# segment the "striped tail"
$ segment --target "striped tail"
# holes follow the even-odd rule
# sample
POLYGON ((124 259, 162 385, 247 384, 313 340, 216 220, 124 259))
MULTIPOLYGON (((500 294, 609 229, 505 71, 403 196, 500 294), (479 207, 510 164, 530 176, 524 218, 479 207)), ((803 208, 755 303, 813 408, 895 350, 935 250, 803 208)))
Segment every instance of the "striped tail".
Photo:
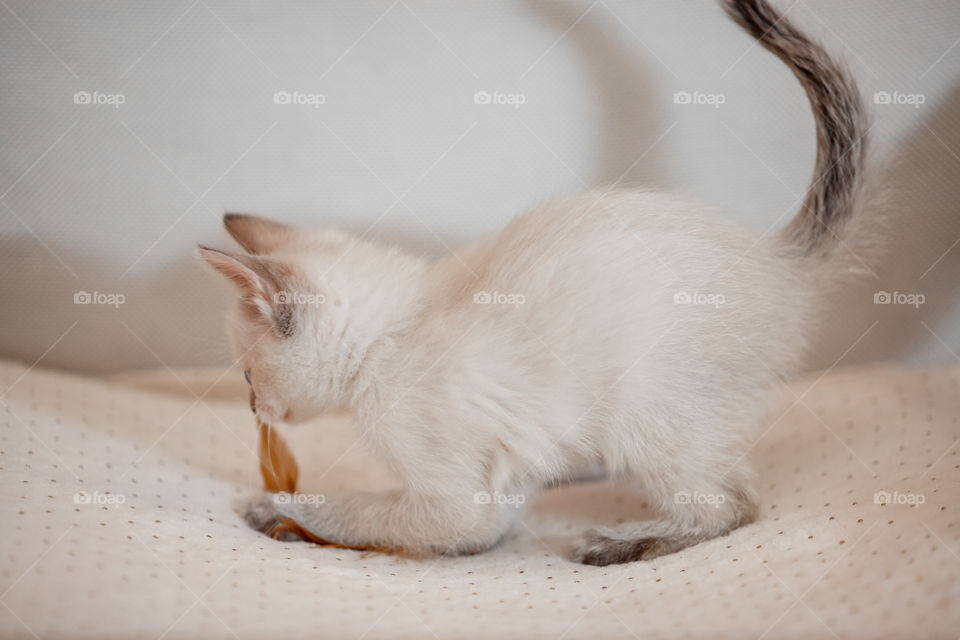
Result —
POLYGON ((813 180, 801 210, 784 230, 787 240, 807 254, 813 254, 831 248, 853 216, 862 186, 867 147, 865 109, 855 82, 843 66, 829 56, 821 45, 812 41, 763 0, 721 0, 725 11, 763 46, 782 60, 793 72, 804 88, 814 113, 817 129, 817 154, 813 180))

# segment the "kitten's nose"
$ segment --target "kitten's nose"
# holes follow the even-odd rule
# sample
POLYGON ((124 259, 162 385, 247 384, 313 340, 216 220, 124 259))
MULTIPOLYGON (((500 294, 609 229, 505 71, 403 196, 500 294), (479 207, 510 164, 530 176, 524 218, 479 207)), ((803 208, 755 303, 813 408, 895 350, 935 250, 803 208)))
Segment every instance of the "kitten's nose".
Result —
POLYGON ((249 398, 249 402, 251 410, 256 415, 256 397, 254 392, 251 387, 249 398))

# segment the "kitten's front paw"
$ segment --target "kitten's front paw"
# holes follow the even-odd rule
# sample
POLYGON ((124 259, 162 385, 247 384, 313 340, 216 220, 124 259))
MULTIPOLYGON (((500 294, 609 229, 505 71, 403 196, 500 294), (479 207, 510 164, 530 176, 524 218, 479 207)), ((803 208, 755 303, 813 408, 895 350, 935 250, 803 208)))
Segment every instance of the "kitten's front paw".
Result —
POLYGON ((239 512, 247 524, 253 529, 279 540, 296 540, 300 537, 290 532, 276 532, 281 523, 279 519, 282 515, 279 511, 276 499, 278 494, 267 493, 253 497, 241 505, 239 512))

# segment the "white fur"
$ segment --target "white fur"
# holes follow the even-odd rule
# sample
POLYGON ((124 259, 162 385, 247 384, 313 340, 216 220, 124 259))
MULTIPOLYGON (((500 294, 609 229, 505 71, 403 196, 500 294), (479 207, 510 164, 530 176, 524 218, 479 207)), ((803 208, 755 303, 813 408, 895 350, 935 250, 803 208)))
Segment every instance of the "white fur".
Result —
MULTIPOLYGON (((291 411, 297 423, 336 405, 354 410, 362 439, 400 474, 404 488, 395 493, 330 496, 317 508, 258 499, 248 508, 248 521, 266 530, 278 516, 293 517, 321 537, 345 544, 437 552, 473 552, 494 545, 518 511, 513 504, 483 504, 476 495, 523 495, 592 461, 601 460, 610 472, 630 476, 665 516, 651 524, 651 535, 697 540, 723 533, 753 517, 743 436, 763 409, 770 391, 798 365, 815 312, 817 267, 777 239, 761 238, 710 210, 661 194, 614 190, 547 203, 519 217, 497 235, 471 245, 445 259, 430 263, 372 243, 341 236, 290 234, 298 239, 266 256, 292 267, 302 287, 323 294, 323 304, 298 306, 294 335, 282 336, 236 309, 229 322, 235 350, 252 375, 260 415, 269 422, 291 411), (722 507, 678 503, 678 494, 724 495, 722 507), (497 291, 522 304, 477 304, 474 294, 497 291), (676 304, 676 293, 699 294, 721 304, 676 304)), ((588 561, 589 547, 610 530, 589 534, 577 556, 588 561)))
POLYGON ((854 265, 850 243, 860 250, 870 235, 863 219, 867 126, 856 85, 843 67, 763 0, 723 0, 725 11, 794 72, 812 104, 818 128, 818 150, 813 183, 799 215, 776 237, 758 236, 703 207, 655 193, 609 190, 548 203, 517 218, 500 233, 434 263, 328 232, 302 232, 249 216, 226 216, 227 228, 255 257, 203 250, 204 257, 240 287, 241 299, 231 325, 235 348, 252 376, 257 411, 264 420, 300 421, 338 404, 354 410, 363 440, 394 467, 404 487, 389 494, 352 494, 311 507, 258 498, 244 514, 253 527, 270 532, 281 517, 295 520, 321 538, 351 546, 401 548, 409 551, 472 552, 494 545, 518 512, 515 505, 531 491, 575 474, 579 467, 598 464, 631 480, 661 514, 656 520, 588 531, 574 550, 574 558, 595 565, 656 557, 722 534, 753 520, 756 510, 745 459, 745 437, 781 380, 796 369, 819 314, 821 294, 854 265), (300 288, 325 300, 317 306, 280 304, 271 297, 279 290, 300 288))

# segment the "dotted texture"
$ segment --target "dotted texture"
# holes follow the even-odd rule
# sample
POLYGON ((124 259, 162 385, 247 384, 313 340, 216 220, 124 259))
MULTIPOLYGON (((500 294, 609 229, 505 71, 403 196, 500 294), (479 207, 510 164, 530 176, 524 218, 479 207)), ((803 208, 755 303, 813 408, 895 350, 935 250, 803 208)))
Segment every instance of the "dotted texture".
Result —
MULTIPOLYGON (((729 535, 658 560, 599 569, 567 561, 572 538, 585 527, 646 517, 643 501, 612 482, 585 484, 546 492, 536 498, 523 519, 499 547, 480 556, 421 561, 272 541, 246 528, 234 510, 237 501, 258 490, 253 422, 243 403, 136 389, 122 384, 0 363, 0 388, 9 388, 0 405, 0 507, 0 637, 203 637, 592 637, 955 637, 960 625, 960 366, 918 371, 889 367, 840 370, 794 383, 760 426, 751 453, 762 503, 760 520, 729 535)), ((303 469, 302 488, 332 494, 349 488, 390 486, 392 478, 355 445, 348 420, 342 417, 288 432, 303 469)))

